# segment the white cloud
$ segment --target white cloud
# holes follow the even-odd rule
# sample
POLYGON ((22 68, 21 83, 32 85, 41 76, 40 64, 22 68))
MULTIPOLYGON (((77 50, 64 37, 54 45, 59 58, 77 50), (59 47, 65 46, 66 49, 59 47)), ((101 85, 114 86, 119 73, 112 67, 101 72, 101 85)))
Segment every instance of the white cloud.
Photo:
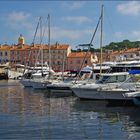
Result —
POLYGON ((133 40, 138 40, 136 41, 140 40, 140 30, 132 30, 134 31, 124 32, 117 32, 113 35, 115 35, 114 38, 115 39, 116 39, 119 40, 117 39, 122 40, 127 39, 132 41, 133 40))
POLYGON ((84 16, 73 17, 69 16, 68 17, 64 17, 62 18, 63 20, 73 22, 77 24, 81 24, 86 22, 90 22, 93 21, 89 18, 84 16))
POLYGON ((9 27, 10 25, 11 28, 18 29, 26 28, 31 29, 32 28, 32 24, 30 22, 31 15, 29 13, 21 12, 23 11, 17 12, 15 12, 15 11, 11 13, 6 16, 6 19, 5 19, 9 27))
POLYGON ((115 32, 115 37, 120 38, 124 37, 124 34, 121 32, 115 32))
POLYGON ((72 9, 77 9, 82 8, 85 4, 87 2, 83 1, 78 1, 80 2, 76 1, 78 2, 73 2, 71 6, 69 7, 72 9))
POLYGON ((76 2, 66 1, 68 2, 64 1, 66 2, 62 2, 62 7, 68 8, 72 10, 76 10, 82 8, 86 3, 86 1, 74 1, 76 2))
POLYGON ((52 39, 62 39, 63 38, 75 40, 75 39, 79 39, 85 36, 90 35, 91 35, 92 31, 90 29, 76 30, 65 29, 58 27, 53 27, 51 31, 52 31, 51 35, 52 39))
POLYGON ((140 31, 134 31, 136 30, 132 31, 132 35, 136 37, 140 36, 140 31))
POLYGON ((24 21, 30 18, 30 14, 29 13, 19 12, 13 12, 8 15, 8 20, 12 22, 19 22, 24 21))
POLYGON ((128 38, 130 38, 130 40, 136 41, 140 41, 140 30, 134 30, 129 33, 128 34, 128 38))
POLYGON ((137 16, 140 12, 140 2, 136 1, 129 1, 131 2, 124 3, 117 6, 117 8, 118 12, 119 12, 124 15, 126 15, 137 16))
POLYGON ((131 32, 131 38, 134 40, 139 41, 140 39, 140 31, 138 29, 137 31, 135 30, 131 32))

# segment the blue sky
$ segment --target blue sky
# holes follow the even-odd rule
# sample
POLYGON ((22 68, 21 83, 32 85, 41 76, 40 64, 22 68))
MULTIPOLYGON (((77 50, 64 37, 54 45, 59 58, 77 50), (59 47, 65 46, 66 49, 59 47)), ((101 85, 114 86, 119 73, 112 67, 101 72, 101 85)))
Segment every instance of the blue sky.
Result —
MULTIPOLYGON (((41 1, 37 0, 27 1, 22 0, 18 1, 17 0, 13 1, 0 1, 0 44, 7 42, 7 44, 17 43, 17 38, 21 33, 25 38, 25 43, 28 44, 32 43, 33 38, 35 30, 39 17, 42 16, 44 21, 46 21, 48 13, 50 13, 51 19, 51 44, 55 43, 55 42, 71 44, 69 45, 73 48, 79 44, 85 43, 89 43, 100 15, 101 8, 101 4, 104 4, 104 10, 103 33, 103 45, 107 44, 114 41, 121 41, 125 39, 128 39, 132 41, 140 40, 140 1, 51 1, 41 1)), ((99 43, 100 29, 99 29, 93 42, 93 46, 96 48, 99 48, 99 43)), ((43 43, 48 43, 47 34, 46 32, 43 43)), ((36 40, 36 43, 39 43, 39 36, 36 40)))

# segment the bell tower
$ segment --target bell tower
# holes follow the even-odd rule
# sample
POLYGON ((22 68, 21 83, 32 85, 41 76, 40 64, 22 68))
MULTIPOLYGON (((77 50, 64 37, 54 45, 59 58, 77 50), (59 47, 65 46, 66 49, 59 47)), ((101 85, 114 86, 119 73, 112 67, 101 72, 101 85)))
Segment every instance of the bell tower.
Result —
POLYGON ((23 36, 22 35, 21 33, 20 36, 18 39, 18 45, 24 45, 25 44, 25 40, 23 36))

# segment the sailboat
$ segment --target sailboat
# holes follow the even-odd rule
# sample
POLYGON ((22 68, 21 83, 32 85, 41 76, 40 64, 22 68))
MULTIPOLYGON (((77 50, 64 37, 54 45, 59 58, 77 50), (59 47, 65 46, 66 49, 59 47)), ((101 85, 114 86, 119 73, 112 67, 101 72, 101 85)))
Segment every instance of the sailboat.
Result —
MULTIPOLYGON (((54 72, 51 67, 51 50, 50 46, 51 48, 50 43, 50 16, 48 13, 48 19, 47 17, 48 21, 48 40, 49 54, 49 68, 48 72, 49 72, 47 76, 48 77, 43 78, 45 79, 38 80, 34 80, 32 83, 33 90, 34 89, 46 89, 48 84, 51 84, 52 82, 52 78, 54 74, 54 72)), ((42 49, 42 55, 43 53, 43 47, 42 49)), ((42 56, 43 58, 43 55, 42 56)))
POLYGON ((60 82, 60 81, 53 83, 49 85, 48 85, 47 89, 48 89, 54 92, 54 91, 57 92, 62 92, 60 93, 65 92, 68 94, 68 93, 72 93, 71 95, 73 94, 73 90, 72 92, 71 87, 73 87, 74 84, 80 84, 85 83, 89 80, 89 76, 86 80, 84 77, 84 81, 81 77, 81 75, 80 75, 82 70, 83 64, 85 61, 86 55, 87 57, 88 51, 89 51, 92 44, 92 42, 95 36, 97 29, 99 25, 99 22, 101 18, 100 18, 97 25, 94 33, 89 44, 85 44, 89 46, 88 49, 88 50, 84 58, 83 57, 83 62, 81 66, 81 69, 76 78, 69 80, 67 80, 67 79, 60 82))
MULTIPOLYGON (((42 21, 41 16, 37 25, 34 38, 33 40, 35 40, 35 36, 36 36, 38 27, 40 23, 40 47, 40 48, 37 55, 36 62, 34 67, 30 67, 26 66, 25 68, 24 75, 23 79, 20 80, 20 83, 25 87, 33 87, 34 80, 35 81, 39 81, 45 78, 49 75, 50 69, 47 63, 43 63, 43 52, 42 39, 43 39, 42 35, 41 22, 42 22, 41 19, 42 21), (41 54, 41 63, 39 62, 37 62, 40 54, 41 54)), ((30 49, 30 53, 31 55, 31 51, 30 49)), ((30 55, 29 56, 30 58, 30 55)))

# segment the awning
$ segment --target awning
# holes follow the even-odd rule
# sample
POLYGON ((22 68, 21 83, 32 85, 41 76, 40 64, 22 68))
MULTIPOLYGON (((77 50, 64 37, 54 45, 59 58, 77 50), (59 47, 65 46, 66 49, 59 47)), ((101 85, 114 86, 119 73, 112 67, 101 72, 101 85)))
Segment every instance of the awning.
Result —
POLYGON ((140 70, 131 70, 130 69, 129 74, 140 74, 140 70))

